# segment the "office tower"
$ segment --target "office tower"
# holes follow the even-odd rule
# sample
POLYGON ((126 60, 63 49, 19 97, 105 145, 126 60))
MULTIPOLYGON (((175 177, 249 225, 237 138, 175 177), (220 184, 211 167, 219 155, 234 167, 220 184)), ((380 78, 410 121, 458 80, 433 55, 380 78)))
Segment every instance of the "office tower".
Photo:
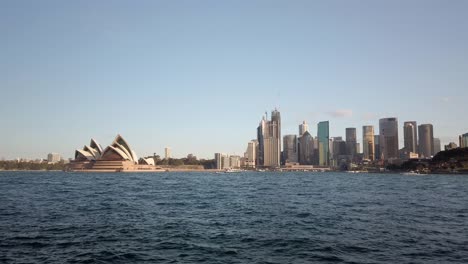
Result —
POLYGON ((171 148, 167 147, 165 149, 165 158, 166 160, 171 158, 171 148))
POLYGON ((245 163, 247 167, 252 167, 252 168, 256 166, 257 152, 256 154, 258 147, 258 141, 256 140, 251 140, 248 144, 247 149, 244 156, 246 160, 245 163))
POLYGON ((332 149, 333 147, 333 153, 334 154, 330 155, 332 160, 333 159, 336 164, 334 165, 338 165, 339 161, 344 158, 343 157, 347 156, 346 142, 341 139, 343 138, 339 137, 334 137, 333 140, 332 149))
POLYGON ((222 158, 222 169, 227 169, 231 168, 230 160, 230 156, 228 155, 223 155, 222 158))
POLYGON ((433 140, 434 142, 433 133, 433 128, 432 124, 423 124, 419 126, 418 125, 419 143, 419 156, 422 158, 430 158, 432 155, 434 151, 433 140))
POLYGON ((312 165, 313 163, 314 147, 314 142, 313 138, 309 132, 310 131, 305 131, 303 135, 298 139, 299 141, 298 153, 299 155, 299 163, 302 165, 312 165))
POLYGON ((365 160, 369 160, 373 161, 375 159, 375 155, 374 151, 375 147, 374 142, 374 127, 372 126, 363 126, 363 157, 365 160))
POLYGON ((397 159, 399 156, 398 128, 398 122, 397 118, 391 117, 393 118, 383 118, 379 120, 379 126, 380 138, 379 142, 381 155, 384 161, 392 159, 397 159))
POLYGON ((460 148, 464 148, 468 147, 468 133, 466 133, 459 136, 459 144, 460 148))
POLYGON ((433 145, 434 145, 434 149, 433 156, 439 152, 441 151, 441 142, 439 138, 434 138, 433 145))
POLYGON ((61 156, 57 153, 49 153, 47 157, 48 164, 49 163, 56 163, 60 161, 61 160, 61 156))
POLYGON ((357 141, 356 132, 356 128, 346 128, 346 140, 347 150, 347 154, 350 155, 351 159, 353 159, 357 152, 356 145, 357 141))
POLYGON ((406 121, 408 122, 404 122, 403 130, 404 134, 404 147, 407 152, 410 152, 417 153, 417 143, 418 145, 417 136, 417 125, 416 121, 406 121))
POLYGON ((299 136, 302 136, 306 131, 310 131, 308 130, 308 126, 306 122, 307 121, 303 121, 303 123, 299 125, 299 136))
POLYGON ((380 146, 379 141, 380 143, 380 135, 374 135, 374 156, 375 160, 380 160, 381 158, 380 146))
POLYGON ((221 153, 215 153, 215 159, 216 165, 216 169, 221 170, 222 168, 222 160, 223 154, 221 153))
POLYGON ((258 128, 257 129, 259 142, 261 142, 260 156, 259 161, 263 163, 259 165, 267 167, 279 167, 281 159, 281 123, 280 112, 275 109, 272 113, 271 120, 269 121, 265 118, 263 118, 258 128))
POLYGON ((318 140, 319 165, 322 166, 328 166, 329 164, 329 121, 323 121, 318 123, 318 130, 317 134, 318 140))
POLYGON ((267 122, 266 117, 265 115, 260 122, 260 123, 257 129, 258 153, 257 151, 257 166, 263 166, 264 164, 264 133, 266 130, 266 126, 267 122))
POLYGON ((241 157, 237 155, 232 155, 230 156, 229 157, 229 168, 240 168, 240 165, 241 157))
POLYGON ((283 154, 285 163, 297 163, 298 161, 298 155, 297 146, 298 144, 296 135, 285 135, 283 138, 283 154))

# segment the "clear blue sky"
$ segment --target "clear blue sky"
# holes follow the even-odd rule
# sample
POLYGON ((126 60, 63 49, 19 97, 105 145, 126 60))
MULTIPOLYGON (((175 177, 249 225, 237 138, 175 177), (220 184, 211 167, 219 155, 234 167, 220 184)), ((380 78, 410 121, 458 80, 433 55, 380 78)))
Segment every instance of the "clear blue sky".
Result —
POLYGON ((398 116, 401 139, 403 121, 410 120, 433 124, 435 136, 441 138, 443 144, 458 140, 458 135, 468 131, 468 1, 418 1, 108 1, 14 1, 0 1, 0 60, 1 118, 0 157, 9 158, 23 157, 30 158, 44 157, 50 152, 58 152, 67 158, 94 137, 105 147, 120 132, 140 156, 156 153, 162 154, 165 146, 170 146, 176 158, 192 153, 200 157, 212 158, 214 152, 243 154, 248 141, 256 137, 256 128, 264 112, 277 107, 282 112, 282 135, 297 133, 299 123, 305 120, 310 124, 312 134, 316 134, 318 121, 330 120, 331 136, 344 136, 346 127, 357 127, 358 136, 361 141, 363 125, 374 125, 377 131, 379 118, 398 116))

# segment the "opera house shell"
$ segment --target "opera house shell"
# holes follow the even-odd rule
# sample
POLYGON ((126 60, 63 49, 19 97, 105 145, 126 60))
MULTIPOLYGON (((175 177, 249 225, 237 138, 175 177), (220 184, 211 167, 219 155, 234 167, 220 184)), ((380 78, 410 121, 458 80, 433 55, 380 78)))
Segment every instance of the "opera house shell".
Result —
POLYGON ((121 171, 163 171, 163 169, 155 166, 153 158, 144 158, 138 159, 138 158, 135 152, 121 135, 117 135, 113 142, 103 150, 101 146, 96 140, 92 139, 89 145, 85 145, 82 149, 77 149, 75 152, 75 159, 71 162, 67 168, 68 171, 118 172, 121 171))

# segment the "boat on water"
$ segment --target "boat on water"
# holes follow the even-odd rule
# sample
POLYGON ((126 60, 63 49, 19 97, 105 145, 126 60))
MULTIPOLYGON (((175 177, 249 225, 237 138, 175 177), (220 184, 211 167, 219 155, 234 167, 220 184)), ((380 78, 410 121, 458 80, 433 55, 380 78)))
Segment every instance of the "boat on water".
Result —
POLYGON ((243 171, 244 170, 236 169, 228 168, 230 169, 225 169, 224 171, 220 171, 214 172, 217 174, 233 173, 239 173, 243 171))
POLYGON ((402 175, 405 175, 409 176, 414 175, 422 175, 422 174, 416 171, 410 171, 408 172, 402 173, 402 175))

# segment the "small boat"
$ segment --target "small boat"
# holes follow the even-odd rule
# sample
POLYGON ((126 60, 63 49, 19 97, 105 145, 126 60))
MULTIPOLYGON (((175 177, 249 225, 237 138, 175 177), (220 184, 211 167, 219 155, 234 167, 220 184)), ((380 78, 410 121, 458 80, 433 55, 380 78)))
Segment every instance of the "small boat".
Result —
POLYGON ((407 176, 416 175, 421 175, 419 172, 411 171, 407 172, 401 174, 403 175, 409 175, 407 176))

